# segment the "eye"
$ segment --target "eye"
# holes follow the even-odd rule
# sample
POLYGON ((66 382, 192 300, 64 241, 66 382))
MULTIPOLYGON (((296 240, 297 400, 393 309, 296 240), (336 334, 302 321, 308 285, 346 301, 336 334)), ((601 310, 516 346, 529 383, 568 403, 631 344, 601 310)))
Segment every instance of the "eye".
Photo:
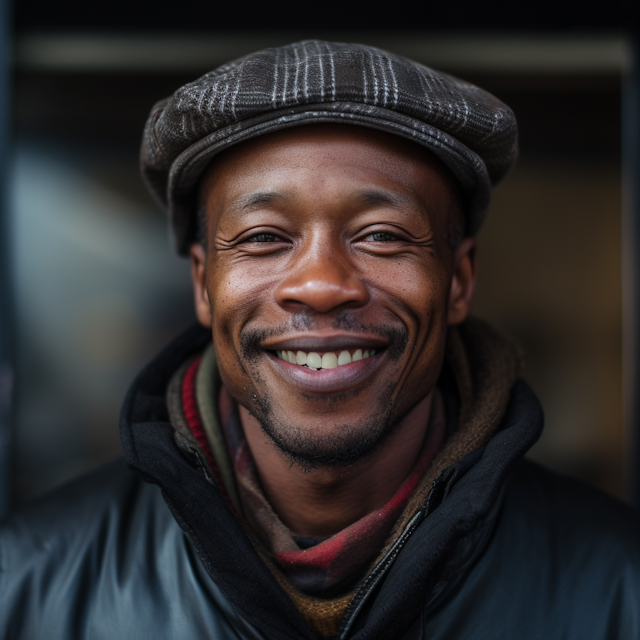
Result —
POLYGON ((246 230, 246 235, 242 235, 235 244, 238 250, 248 255, 259 256, 276 255, 291 246, 291 242, 286 233, 279 233, 277 229, 272 230, 268 228, 262 229, 246 230))
POLYGON ((374 231, 363 238, 367 241, 376 242, 390 242, 395 241, 399 239, 397 235, 384 231, 374 231))
POLYGON ((266 232, 262 232, 249 237, 244 242, 266 243, 282 241, 276 234, 266 232))

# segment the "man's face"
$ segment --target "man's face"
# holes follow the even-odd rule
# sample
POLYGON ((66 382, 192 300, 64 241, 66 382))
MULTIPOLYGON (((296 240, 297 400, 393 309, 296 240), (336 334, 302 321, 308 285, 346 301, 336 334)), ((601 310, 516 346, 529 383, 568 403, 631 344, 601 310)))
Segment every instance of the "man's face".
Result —
POLYGON ((473 242, 466 240, 456 252, 447 240, 447 228, 454 202, 453 184, 447 172, 426 149, 396 136, 348 125, 308 125, 254 139, 225 151, 216 158, 202 185, 208 221, 206 254, 198 244, 191 248, 198 319, 211 328, 220 375, 233 398, 255 415, 278 449, 307 467, 351 463, 375 449, 407 413, 431 391, 440 373, 448 323, 462 321, 468 312, 475 276, 473 242))

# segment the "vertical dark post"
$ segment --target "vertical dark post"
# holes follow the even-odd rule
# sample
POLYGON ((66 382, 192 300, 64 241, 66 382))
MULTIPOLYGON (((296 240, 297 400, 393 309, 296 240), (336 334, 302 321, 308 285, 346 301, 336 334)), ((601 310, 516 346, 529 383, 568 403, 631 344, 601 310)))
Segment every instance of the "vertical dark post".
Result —
POLYGON ((14 349, 14 334, 12 280, 11 273, 12 267, 10 233, 10 223, 7 193, 10 93, 11 84, 10 61, 11 56, 9 0, 0 0, 0 519, 7 515, 11 506, 13 469, 12 400, 14 349))
POLYGON ((627 431, 628 495, 633 503, 640 507, 640 68, 638 31, 630 33, 629 43, 629 54, 623 78, 622 93, 622 115, 623 215, 623 280, 624 284, 623 337, 623 351, 625 414, 627 431))

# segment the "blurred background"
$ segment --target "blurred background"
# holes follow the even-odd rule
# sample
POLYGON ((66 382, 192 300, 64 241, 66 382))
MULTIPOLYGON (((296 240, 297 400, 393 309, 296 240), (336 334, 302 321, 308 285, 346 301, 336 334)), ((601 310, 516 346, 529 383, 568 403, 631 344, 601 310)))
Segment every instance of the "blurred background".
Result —
POLYGON ((145 191, 138 174, 138 149, 143 123, 154 102, 217 65, 256 49, 312 37, 365 43, 383 47, 474 82, 513 107, 521 128, 519 164, 495 191, 492 209, 480 236, 480 284, 475 312, 519 340, 526 355, 525 376, 539 396, 546 412, 546 430, 530 457, 579 477, 619 497, 629 498, 632 475, 635 323, 633 191, 636 183, 627 176, 631 154, 622 143, 637 140, 627 112, 634 99, 633 24, 627 22, 627 4, 619 2, 577 18, 556 4, 552 13, 541 11, 520 24, 512 14, 486 12, 469 2, 449 9, 439 6, 358 17, 337 6, 313 18, 290 12, 207 7, 188 1, 180 6, 116 2, 99 10, 74 3, 21 0, 5 7, 6 119, 10 136, 5 157, 4 296, 4 347, 14 364, 12 435, 4 437, 13 503, 24 502, 120 453, 117 416, 126 390, 140 368, 173 337, 194 321, 187 261, 174 257, 164 216, 145 191))

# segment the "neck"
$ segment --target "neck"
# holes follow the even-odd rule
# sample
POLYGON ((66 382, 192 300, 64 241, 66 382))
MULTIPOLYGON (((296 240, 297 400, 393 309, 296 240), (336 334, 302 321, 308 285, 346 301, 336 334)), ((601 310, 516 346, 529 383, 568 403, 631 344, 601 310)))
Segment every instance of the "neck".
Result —
POLYGON ((392 497, 414 467, 421 452, 429 421, 433 394, 430 393, 404 417, 377 452, 348 468, 323 468, 308 472, 293 464, 266 439, 256 418, 240 405, 240 414, 248 445, 251 451, 264 492, 274 510, 294 536, 327 536, 335 534, 370 513, 383 507, 392 497))

